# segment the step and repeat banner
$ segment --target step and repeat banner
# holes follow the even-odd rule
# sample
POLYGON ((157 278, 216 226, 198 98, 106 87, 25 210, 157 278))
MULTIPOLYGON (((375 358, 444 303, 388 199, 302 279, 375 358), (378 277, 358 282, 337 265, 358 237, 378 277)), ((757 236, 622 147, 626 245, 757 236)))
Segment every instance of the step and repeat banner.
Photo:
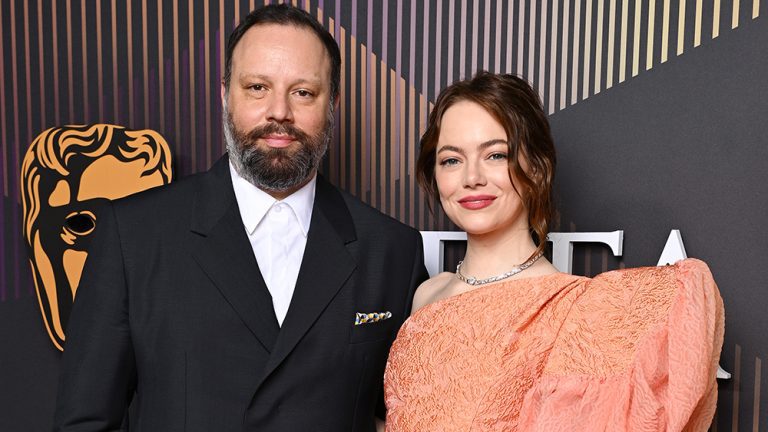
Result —
MULTIPOLYGON (((558 256, 573 273, 590 276, 616 268, 655 265, 666 257, 692 256, 707 261, 721 290, 726 309, 726 330, 721 362, 718 409, 711 431, 764 431, 768 426, 768 383, 762 362, 768 359, 768 230, 768 33, 766 0, 325 0, 293 0, 330 29, 342 51, 342 95, 332 144, 321 168, 327 179, 378 209, 424 232, 432 271, 452 268, 463 255, 462 236, 438 208, 434 213, 415 182, 414 167, 426 119, 440 89, 479 70, 519 74, 539 91, 552 126, 557 149, 556 200, 560 211, 554 241, 573 240, 573 254, 558 256)), ((99 226, 99 204, 142 191, 206 169, 224 152, 219 92, 226 37, 245 14, 265 1, 95 0, 0 0, 0 165, 2 188, 0 221, 0 431, 43 431, 51 428, 60 355, 66 344, 65 329, 92 234, 99 226)))

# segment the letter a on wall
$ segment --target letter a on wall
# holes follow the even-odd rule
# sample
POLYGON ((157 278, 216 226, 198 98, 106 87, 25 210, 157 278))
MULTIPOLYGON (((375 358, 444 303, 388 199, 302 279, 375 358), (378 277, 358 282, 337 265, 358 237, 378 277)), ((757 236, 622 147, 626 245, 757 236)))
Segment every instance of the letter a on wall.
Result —
POLYGON ((32 143, 25 154, 21 171, 21 193, 23 209, 23 232, 44 325, 53 343, 59 350, 63 350, 66 325, 76 293, 92 236, 98 230, 100 208, 106 202, 168 183, 172 180, 171 153, 168 144, 160 134, 152 130, 130 130, 121 126, 106 124, 55 127, 42 132, 32 143))

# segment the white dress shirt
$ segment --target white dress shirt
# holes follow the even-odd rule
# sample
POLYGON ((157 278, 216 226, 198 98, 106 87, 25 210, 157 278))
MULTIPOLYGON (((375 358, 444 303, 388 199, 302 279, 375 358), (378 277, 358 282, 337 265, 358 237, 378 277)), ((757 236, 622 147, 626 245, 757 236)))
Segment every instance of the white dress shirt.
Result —
POLYGON ((315 195, 316 175, 304 186, 283 200, 277 200, 241 177, 230 162, 230 170, 235 194, 243 223, 263 278, 271 295, 274 309, 279 324, 282 325, 291 301, 305 249, 315 195))

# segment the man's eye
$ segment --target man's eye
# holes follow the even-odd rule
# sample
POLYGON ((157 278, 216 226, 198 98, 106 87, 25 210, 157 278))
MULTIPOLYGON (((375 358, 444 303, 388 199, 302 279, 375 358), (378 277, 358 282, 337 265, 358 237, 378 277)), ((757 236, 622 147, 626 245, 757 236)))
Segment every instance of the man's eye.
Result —
POLYGON ((297 90, 296 93, 299 97, 306 98, 311 97, 312 95, 312 93, 310 91, 306 90, 297 90))
POLYGON ((262 91, 265 89, 263 85, 258 84, 254 84, 247 87, 251 90, 256 91, 262 91))

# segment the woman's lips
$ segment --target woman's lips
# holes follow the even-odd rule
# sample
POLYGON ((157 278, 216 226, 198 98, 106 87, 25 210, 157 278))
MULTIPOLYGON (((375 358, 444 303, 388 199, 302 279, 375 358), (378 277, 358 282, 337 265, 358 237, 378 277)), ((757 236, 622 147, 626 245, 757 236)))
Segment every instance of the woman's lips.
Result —
POLYGON ((458 202, 461 206, 467 209, 473 210, 477 210, 482 209, 491 205, 496 198, 495 196, 489 195, 478 195, 476 196, 470 196, 462 198, 458 202))
POLYGON ((266 145, 272 148, 284 148, 290 146, 295 140, 294 136, 282 135, 269 135, 262 137, 262 139, 266 145))

